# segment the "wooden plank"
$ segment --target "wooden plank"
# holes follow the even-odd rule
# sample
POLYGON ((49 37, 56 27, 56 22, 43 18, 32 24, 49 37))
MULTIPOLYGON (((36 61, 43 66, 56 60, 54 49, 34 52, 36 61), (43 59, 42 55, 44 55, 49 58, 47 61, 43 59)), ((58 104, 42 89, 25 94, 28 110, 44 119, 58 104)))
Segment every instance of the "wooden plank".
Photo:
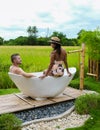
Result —
POLYGON ((0 114, 4 113, 8 113, 18 111, 25 109, 29 109, 30 107, 30 105, 25 102, 24 102, 14 95, 13 94, 9 94, 9 95, 0 96, 0 114))
POLYGON ((16 96, 30 105, 34 106, 33 105, 33 104, 29 102, 24 98, 18 94, 15 94, 15 96, 16 96))
POLYGON ((35 106, 35 107, 39 107, 47 105, 54 104, 54 102, 48 99, 46 100, 42 100, 36 101, 34 102, 35 106))
POLYGON ((61 94, 58 96, 54 98, 49 98, 45 100, 41 100, 37 101, 27 96, 22 94, 23 93, 18 93, 17 96, 13 94, 6 95, 0 96, 0 114, 7 113, 9 113, 19 111, 25 110, 29 109, 43 106, 52 104, 65 101, 68 101, 76 98, 82 94, 84 93, 80 90, 77 90, 73 88, 69 87, 66 87, 65 91, 61 94), (23 99, 25 100, 22 100, 23 99))
POLYGON ((54 102, 49 100, 50 99, 42 100, 38 100, 38 101, 29 97, 25 96, 27 95, 19 94, 20 96, 26 100, 28 101, 26 102, 28 102, 35 107, 38 107, 51 104, 54 102))
POLYGON ((60 95, 54 98, 50 99, 51 100, 55 102, 56 103, 64 101, 68 101, 74 99, 74 98, 65 94, 61 94, 63 95, 60 95))
POLYGON ((76 98, 80 96, 84 93, 82 90, 75 89, 70 87, 67 87, 63 93, 66 94, 66 95, 71 97, 75 99, 76 98))
POLYGON ((82 48, 81 50, 76 50, 66 52, 69 54, 78 52, 82 52, 82 48))
POLYGON ((87 75, 97 77, 97 74, 87 73, 87 75))

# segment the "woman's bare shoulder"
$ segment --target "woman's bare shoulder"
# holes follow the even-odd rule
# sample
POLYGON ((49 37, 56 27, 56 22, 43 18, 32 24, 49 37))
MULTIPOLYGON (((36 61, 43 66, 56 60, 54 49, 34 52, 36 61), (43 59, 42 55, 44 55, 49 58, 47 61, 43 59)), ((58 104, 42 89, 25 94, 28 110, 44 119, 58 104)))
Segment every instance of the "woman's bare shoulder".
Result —
POLYGON ((62 49, 62 53, 65 54, 67 53, 65 49, 63 47, 62 49))
POLYGON ((51 55, 55 55, 56 54, 56 50, 55 50, 51 52, 51 55))

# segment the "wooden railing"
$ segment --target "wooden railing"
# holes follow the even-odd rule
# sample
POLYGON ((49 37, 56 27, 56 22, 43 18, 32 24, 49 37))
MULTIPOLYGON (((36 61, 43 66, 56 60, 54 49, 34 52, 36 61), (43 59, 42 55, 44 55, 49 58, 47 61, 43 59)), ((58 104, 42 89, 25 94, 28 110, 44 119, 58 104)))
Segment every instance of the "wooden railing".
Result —
POLYGON ((92 76, 96 78, 96 80, 99 80, 99 75, 100 71, 99 73, 100 69, 99 71, 100 65, 100 61, 96 60, 89 59, 88 66, 88 71, 87 75, 92 76))

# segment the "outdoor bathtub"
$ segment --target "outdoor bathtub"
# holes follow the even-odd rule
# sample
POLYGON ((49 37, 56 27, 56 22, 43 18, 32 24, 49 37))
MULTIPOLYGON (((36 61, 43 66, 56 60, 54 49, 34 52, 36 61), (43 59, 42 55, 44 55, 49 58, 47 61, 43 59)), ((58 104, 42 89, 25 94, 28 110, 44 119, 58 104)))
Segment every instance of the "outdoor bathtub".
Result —
POLYGON ((39 78, 39 76, 41 76, 43 72, 34 72, 34 76, 35 75, 38 77, 26 78, 20 75, 14 74, 10 72, 8 72, 9 75, 11 79, 22 93, 37 100, 42 99, 44 99, 50 97, 54 97, 58 95, 64 91, 64 90, 68 85, 72 79, 76 72, 76 68, 72 67, 70 68, 69 69, 69 70, 72 75, 69 77, 65 69, 64 71, 64 75, 61 77, 56 77, 48 76, 43 79, 39 78))

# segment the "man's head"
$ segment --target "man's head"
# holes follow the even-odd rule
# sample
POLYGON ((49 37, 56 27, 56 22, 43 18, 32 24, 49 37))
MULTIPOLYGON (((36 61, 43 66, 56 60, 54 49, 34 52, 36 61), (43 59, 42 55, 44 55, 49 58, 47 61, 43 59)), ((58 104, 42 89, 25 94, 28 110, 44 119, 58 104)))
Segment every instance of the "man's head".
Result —
POLYGON ((21 64, 22 62, 22 61, 19 54, 17 52, 16 54, 12 54, 11 57, 12 64, 13 63, 17 65, 21 64))

